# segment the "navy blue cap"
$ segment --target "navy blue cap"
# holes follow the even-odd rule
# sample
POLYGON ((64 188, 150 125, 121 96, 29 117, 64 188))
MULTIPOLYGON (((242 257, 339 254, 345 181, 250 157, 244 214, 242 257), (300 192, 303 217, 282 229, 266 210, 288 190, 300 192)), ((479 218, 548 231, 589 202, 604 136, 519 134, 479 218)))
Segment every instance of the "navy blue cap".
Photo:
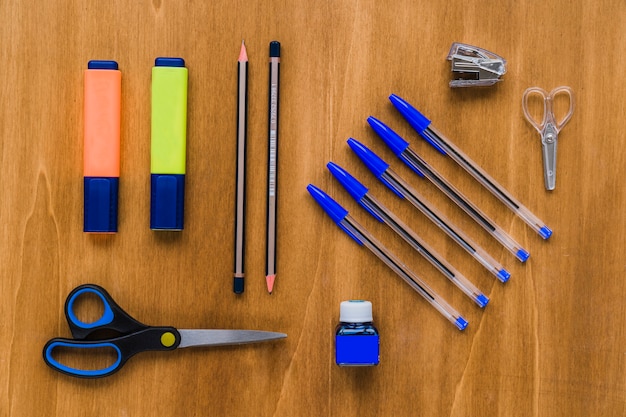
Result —
POLYGON ((447 153, 441 147, 425 134, 426 129, 430 124, 432 122, 411 105, 399 96, 392 94, 389 98, 394 106, 403 116, 414 129, 430 144, 441 153, 445 155, 447 153))
POLYGON ((400 157, 409 145, 410 144, 406 141, 395 132, 383 123, 374 117, 370 116, 367 120, 372 128, 394 153, 395 155, 400 157))
POLYGON ((351 137, 348 141, 347 141, 350 147, 374 175, 397 195, 401 198, 404 198, 404 194, 385 178, 384 174, 390 166, 388 164, 372 151, 362 144, 351 137))
POLYGON ((150 228, 153 230, 167 230, 178 231, 183 230, 184 213, 184 193, 185 175, 179 174, 151 174, 151 211, 150 228))
POLYGON ((157 57, 155 60, 155 66, 160 67, 185 67, 185 62, 183 58, 173 57, 157 57))
POLYGON ((119 177, 84 177, 84 232, 91 233, 115 233, 118 231, 117 227, 118 217, 118 201, 119 177))
POLYGON ((280 50, 281 46, 280 42, 276 41, 271 41, 269 47, 269 54, 270 58, 273 57, 280 57, 280 50))
POLYGON ((339 227, 343 230, 358 243, 362 245, 362 241, 357 237, 340 222, 348 215, 348 211, 335 201, 323 191, 314 185, 308 184, 307 189, 311 195, 316 201, 339 227))
POLYGON ((118 64, 116 61, 110 60, 92 60, 88 62, 88 69, 93 69, 114 70, 118 70, 118 64))
POLYGON ((363 197, 368 193, 368 188, 366 187, 357 180, 344 169, 338 165, 330 161, 327 166, 330 171, 333 175, 360 205, 379 221, 383 222, 383 219, 363 201, 363 197))

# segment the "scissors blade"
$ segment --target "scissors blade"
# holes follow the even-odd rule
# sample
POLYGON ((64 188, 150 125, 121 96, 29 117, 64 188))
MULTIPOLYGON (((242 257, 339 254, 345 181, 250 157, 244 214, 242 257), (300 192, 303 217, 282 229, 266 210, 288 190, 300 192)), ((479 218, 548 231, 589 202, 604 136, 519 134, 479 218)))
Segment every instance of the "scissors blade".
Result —
POLYGON ((274 332, 249 330, 230 330, 208 329, 200 329, 182 330, 178 329, 181 336, 181 341, 178 347, 181 348, 190 347, 236 345, 255 343, 278 339, 287 338, 287 334, 274 332))
POLYGON ((555 189, 556 181, 556 160, 557 154, 558 130, 554 127, 552 123, 548 123, 542 133, 542 148, 544 172, 544 181, 546 190, 550 191, 555 189))

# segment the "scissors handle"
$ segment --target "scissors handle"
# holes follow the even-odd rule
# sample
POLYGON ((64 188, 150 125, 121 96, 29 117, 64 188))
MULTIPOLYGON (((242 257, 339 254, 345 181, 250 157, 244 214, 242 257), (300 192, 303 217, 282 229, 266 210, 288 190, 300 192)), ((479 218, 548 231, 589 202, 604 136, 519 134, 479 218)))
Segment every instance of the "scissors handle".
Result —
POLYGON ((84 284, 77 287, 68 295, 65 305, 65 313, 67 321, 74 339, 79 340, 85 339, 97 331, 106 330, 117 332, 119 334, 128 334, 149 328, 147 326, 139 322, 132 317, 121 308, 108 293, 104 288, 94 284, 84 284), (92 322, 82 322, 76 315, 74 311, 74 304, 80 298, 90 294, 95 295, 102 301, 103 309, 103 313, 101 317, 92 322))
POLYGON ((572 117, 575 105, 574 95, 572 89, 567 86, 561 86, 554 89, 549 93, 543 89, 538 87, 530 87, 524 92, 522 100, 522 106, 524 114, 527 120, 543 135, 546 128, 551 125, 555 129, 557 134, 561 129, 572 117), (555 97, 561 94, 568 95, 569 104, 569 108, 566 114, 559 120, 556 119, 553 106, 555 97), (535 95, 539 95, 543 101, 543 110, 541 122, 531 115, 528 106, 529 97, 535 95))
POLYGON ((108 376, 116 372, 135 354, 146 351, 168 351, 176 349, 179 345, 181 340, 180 333, 173 327, 150 327, 135 333, 111 339, 87 341, 61 338, 52 339, 45 346, 43 352, 43 359, 48 366, 66 375, 82 378, 100 378, 108 376), (95 349, 114 351, 116 359, 113 364, 96 369, 81 369, 59 362, 54 356, 55 349, 65 349, 71 354, 78 355, 84 350, 95 349))

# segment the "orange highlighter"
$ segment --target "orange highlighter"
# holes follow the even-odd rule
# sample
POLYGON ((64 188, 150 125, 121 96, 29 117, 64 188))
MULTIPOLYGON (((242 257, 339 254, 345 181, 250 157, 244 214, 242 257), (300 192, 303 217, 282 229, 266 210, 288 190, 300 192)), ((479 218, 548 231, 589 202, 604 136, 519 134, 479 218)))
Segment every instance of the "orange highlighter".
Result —
POLYGON ((116 233, 118 220, 118 198, 120 167, 120 125, 121 103, 121 74, 116 61, 103 61, 96 60, 90 61, 84 75, 84 233, 116 233))

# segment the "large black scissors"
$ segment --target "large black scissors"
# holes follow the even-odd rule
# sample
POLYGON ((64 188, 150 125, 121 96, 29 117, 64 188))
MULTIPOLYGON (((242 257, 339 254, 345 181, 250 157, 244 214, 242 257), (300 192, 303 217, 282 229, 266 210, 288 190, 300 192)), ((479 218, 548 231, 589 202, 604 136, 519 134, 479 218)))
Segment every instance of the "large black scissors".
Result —
POLYGON ((52 368, 67 375, 82 378, 98 378, 108 376, 116 372, 135 354, 146 351, 170 351, 180 348, 190 347, 236 345, 261 342, 288 337, 283 333, 249 330, 198 329, 184 330, 169 326, 159 327, 143 325, 125 312, 102 287, 92 284, 85 284, 76 288, 68 295, 65 305, 65 313, 73 339, 55 338, 48 341, 43 350, 44 361, 52 368), (79 369, 62 363, 53 357, 55 349, 99 349, 114 350, 116 357, 114 363, 99 369, 79 369), (96 295, 103 304, 103 312, 101 318, 89 323, 82 322, 75 314, 74 307, 76 300, 89 294, 96 295), (117 336, 109 338, 97 338, 105 332, 114 332, 117 336))

